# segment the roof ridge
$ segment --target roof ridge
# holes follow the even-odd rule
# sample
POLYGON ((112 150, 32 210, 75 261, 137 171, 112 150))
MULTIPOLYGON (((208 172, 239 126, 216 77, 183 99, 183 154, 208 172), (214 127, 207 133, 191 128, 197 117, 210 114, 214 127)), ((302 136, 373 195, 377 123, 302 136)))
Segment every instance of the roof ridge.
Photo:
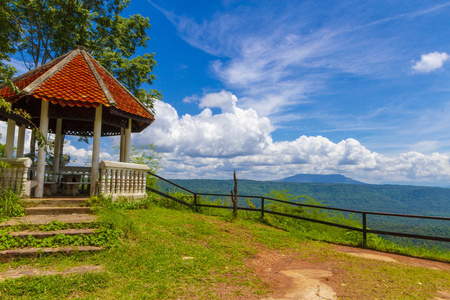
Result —
POLYGON ((38 78, 26 87, 23 90, 24 93, 29 94, 32 92, 51 77, 56 73, 59 71, 81 51, 78 49, 76 49, 72 51, 64 58, 38 78))
POLYGON ((89 57, 90 57, 89 53, 83 49, 81 49, 81 53, 89 68, 93 74, 108 101, 110 105, 115 106, 117 104, 115 100, 111 94, 108 88, 97 71, 95 67, 89 57))
POLYGON ((154 117, 153 113, 136 97, 118 80, 105 68, 88 53, 86 53, 102 70, 106 72, 106 74, 112 78, 116 83, 130 95, 141 107, 153 117, 154 117))

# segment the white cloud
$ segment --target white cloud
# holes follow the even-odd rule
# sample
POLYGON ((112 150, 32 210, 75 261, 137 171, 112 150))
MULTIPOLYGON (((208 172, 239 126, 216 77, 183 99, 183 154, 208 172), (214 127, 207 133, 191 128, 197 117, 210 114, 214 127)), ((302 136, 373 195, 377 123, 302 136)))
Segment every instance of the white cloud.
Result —
POLYGON ((443 52, 442 53, 436 52, 432 52, 430 53, 421 55, 421 60, 415 63, 412 67, 417 73, 428 73, 434 71, 443 67, 443 65, 450 57, 447 53, 443 52))
POLYGON ((193 116, 187 114, 179 117, 177 111, 170 105, 161 101, 154 103, 157 117, 153 125, 143 133, 134 137, 133 143, 142 144, 155 143, 159 151, 181 155, 208 157, 228 157, 260 152, 264 148, 271 142, 270 134, 274 129, 267 118, 261 117, 252 109, 241 109, 236 106, 237 98, 229 92, 223 91, 219 93, 211 93, 206 95, 199 100, 199 107, 204 108, 200 114, 193 116), (216 107, 221 109, 221 114, 214 114, 210 108, 216 107))
POLYGON ((25 65, 23 62, 23 61, 12 58, 11 59, 10 61, 1 61, 4 63, 12 65, 15 68, 17 72, 14 76, 18 76, 25 73, 29 71, 29 70, 25 65))
MULTIPOLYGON (((163 169, 162 174, 170 178, 230 178, 233 170, 237 170, 240 178, 263 180, 273 180, 299 173, 330 174, 338 173, 370 183, 395 182, 426 183, 434 184, 450 181, 450 155, 438 153, 425 154, 414 151, 388 156, 370 150, 354 139, 346 139, 336 143, 322 136, 302 136, 292 141, 273 141, 272 136, 273 128, 268 118, 260 117, 253 109, 243 109, 238 107, 239 100, 231 93, 223 91, 219 93, 207 94, 199 100, 204 109, 197 115, 184 115, 180 117, 174 107, 161 101, 156 103, 156 122, 142 133, 133 136, 133 144, 155 144, 160 152, 164 152, 162 162, 163 169), (211 107, 218 107, 222 109, 221 113, 213 114, 211 107)), ((417 149, 428 146, 421 150, 429 151, 433 149, 428 141, 417 145, 417 149)))
POLYGON ((220 108, 223 113, 234 113, 236 108, 237 97, 231 93, 222 90, 221 92, 217 93, 210 93, 201 98, 199 102, 199 107, 202 108, 208 107, 211 108, 220 108))

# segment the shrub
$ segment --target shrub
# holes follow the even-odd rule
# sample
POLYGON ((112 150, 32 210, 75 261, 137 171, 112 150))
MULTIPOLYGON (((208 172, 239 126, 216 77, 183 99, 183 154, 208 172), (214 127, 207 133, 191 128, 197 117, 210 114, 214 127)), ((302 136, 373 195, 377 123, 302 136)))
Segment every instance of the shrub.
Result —
POLYGON ((19 196, 12 190, 8 189, 3 191, 0 195, 0 219, 3 220, 9 219, 9 217, 20 217, 25 215, 25 210, 19 202, 20 200, 19 196))

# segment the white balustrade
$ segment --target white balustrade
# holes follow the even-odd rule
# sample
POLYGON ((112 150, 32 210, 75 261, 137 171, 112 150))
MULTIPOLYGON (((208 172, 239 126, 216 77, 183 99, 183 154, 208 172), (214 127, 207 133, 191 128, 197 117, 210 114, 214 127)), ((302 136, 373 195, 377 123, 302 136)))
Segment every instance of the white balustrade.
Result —
POLYGON ((28 181, 28 172, 32 162, 30 158, 20 158, 16 159, 13 158, 9 159, 0 159, 0 160, 8 165, 7 167, 0 169, 0 187, 4 190, 11 189, 20 196, 30 196, 30 185, 28 181))
POLYGON ((100 172, 99 191, 102 196, 111 196, 114 198, 120 196, 132 198, 139 198, 146 197, 146 174, 149 170, 149 167, 145 165, 120 162, 106 161, 101 161, 99 165, 100 172))

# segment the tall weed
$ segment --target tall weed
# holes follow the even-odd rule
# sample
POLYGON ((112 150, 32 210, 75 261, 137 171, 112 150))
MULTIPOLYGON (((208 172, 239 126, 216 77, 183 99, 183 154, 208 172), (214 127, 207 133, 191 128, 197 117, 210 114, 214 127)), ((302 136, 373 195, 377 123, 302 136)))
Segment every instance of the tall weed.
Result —
POLYGON ((6 220, 10 218, 11 217, 20 217, 25 215, 25 210, 22 205, 19 204, 20 199, 18 195, 12 190, 8 189, 3 191, 0 195, 0 220, 6 220))

